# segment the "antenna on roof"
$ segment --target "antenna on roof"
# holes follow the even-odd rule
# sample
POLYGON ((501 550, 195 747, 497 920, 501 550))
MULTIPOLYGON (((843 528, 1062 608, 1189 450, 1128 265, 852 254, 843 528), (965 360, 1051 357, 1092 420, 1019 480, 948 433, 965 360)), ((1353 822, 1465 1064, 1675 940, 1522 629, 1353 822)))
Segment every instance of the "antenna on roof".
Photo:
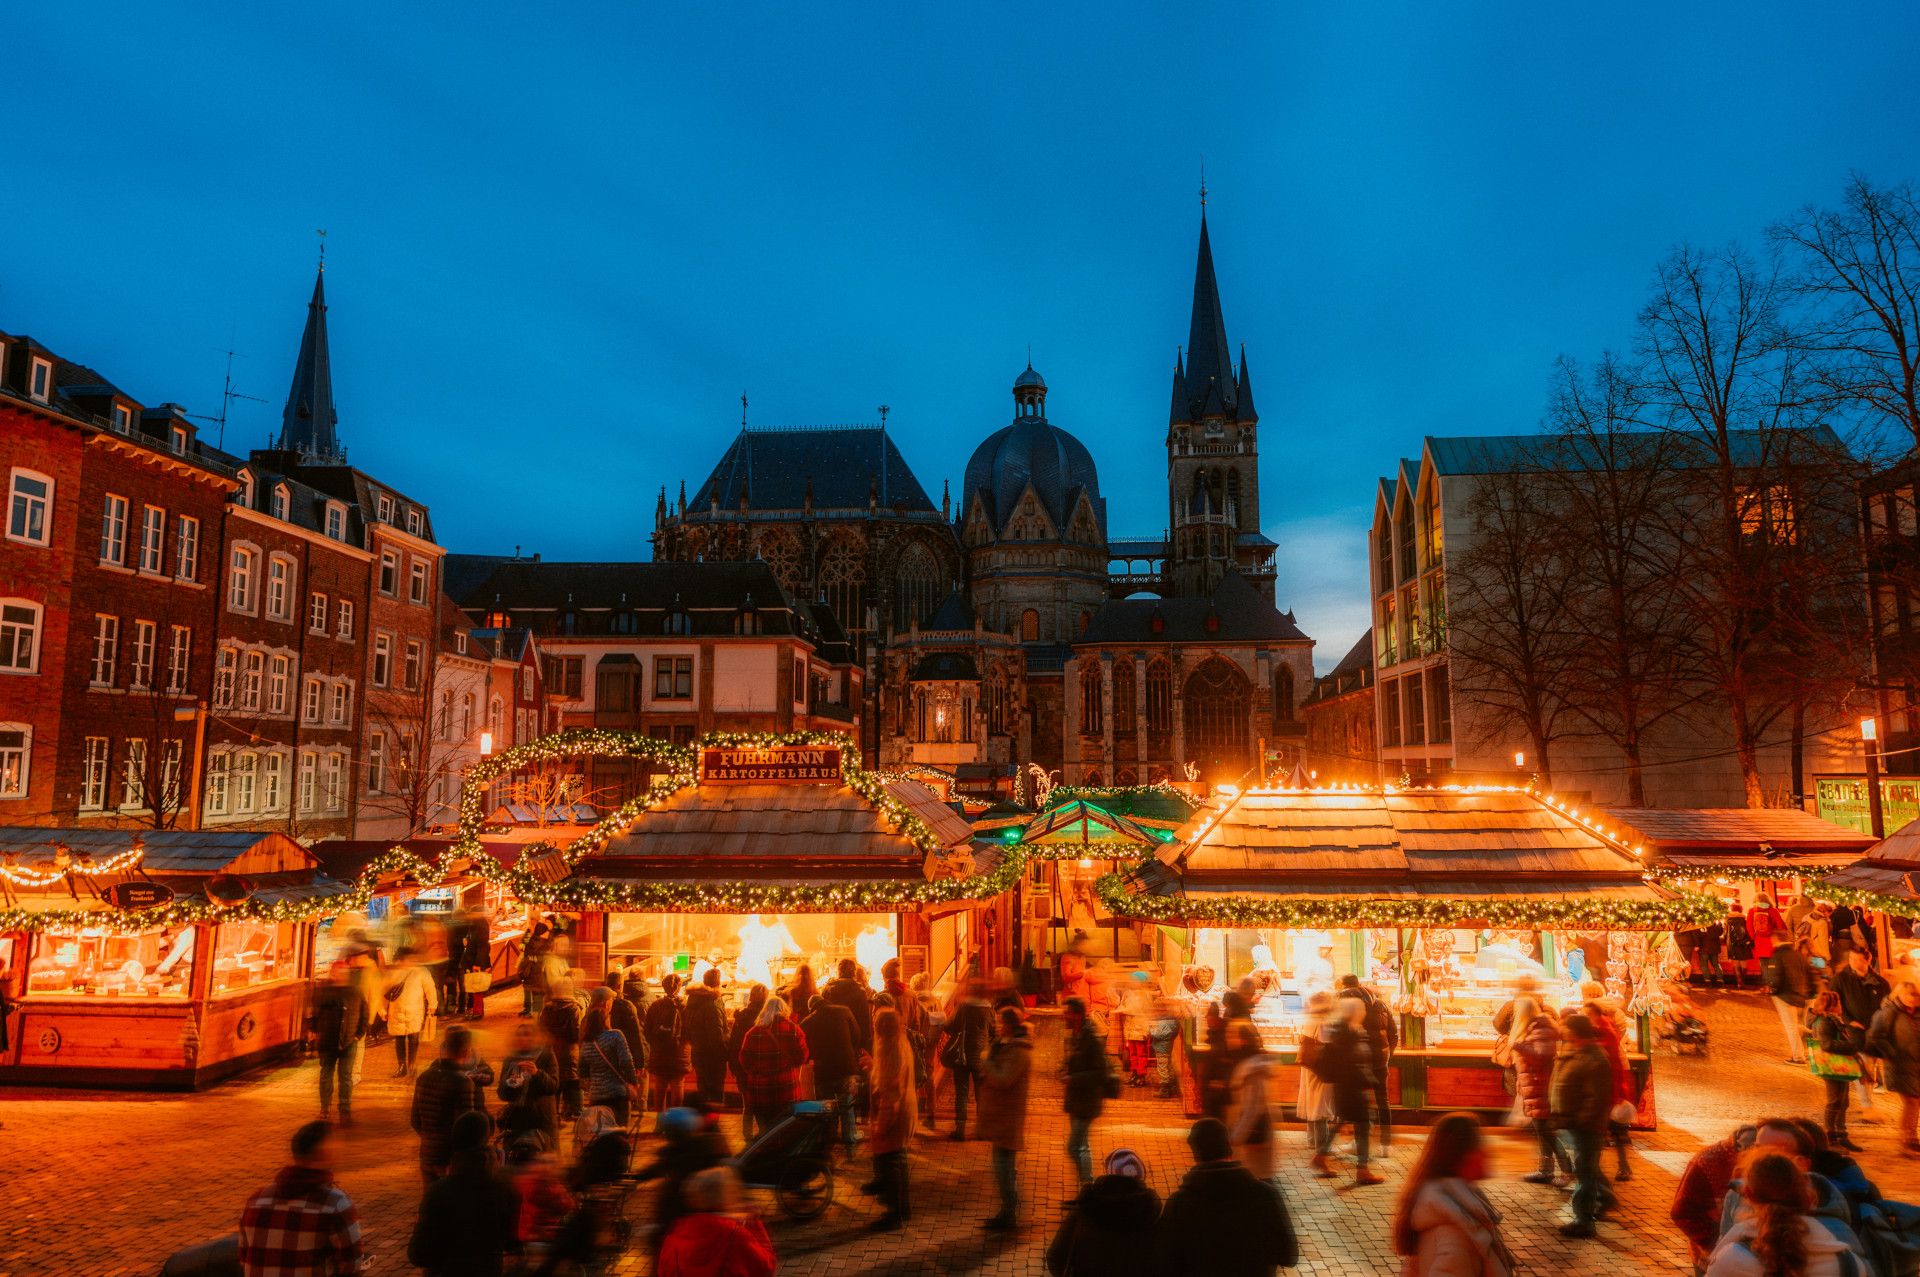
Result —
POLYGON ((318 265, 319 273, 324 273, 324 265, 327 231, 323 228, 316 231, 319 241, 319 260, 318 265))
POLYGON ((235 389, 232 373, 234 360, 238 352, 230 348, 223 351, 227 358, 220 412, 216 415, 187 414, 190 419, 211 423, 217 426, 216 446, 224 451, 224 431, 232 402, 237 399, 258 403, 267 403, 265 399, 241 393, 235 389))

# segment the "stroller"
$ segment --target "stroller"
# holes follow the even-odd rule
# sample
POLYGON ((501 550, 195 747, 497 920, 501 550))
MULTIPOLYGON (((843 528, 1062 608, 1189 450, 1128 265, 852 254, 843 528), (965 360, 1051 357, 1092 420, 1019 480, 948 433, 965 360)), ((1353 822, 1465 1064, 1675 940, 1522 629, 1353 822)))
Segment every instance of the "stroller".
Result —
POLYGON ((1683 985, 1668 983, 1664 989, 1666 1008, 1665 1013, 1654 1020, 1652 1027, 1655 1038, 1665 1043, 1675 1055, 1705 1055, 1710 1031, 1683 985))
POLYGON ((744 1186, 771 1190, 782 1213, 794 1220, 814 1219, 826 1210, 834 1198, 834 1153, 838 1130, 838 1101, 803 1101, 795 1104, 790 1114, 759 1134, 733 1161, 733 1166, 744 1186))

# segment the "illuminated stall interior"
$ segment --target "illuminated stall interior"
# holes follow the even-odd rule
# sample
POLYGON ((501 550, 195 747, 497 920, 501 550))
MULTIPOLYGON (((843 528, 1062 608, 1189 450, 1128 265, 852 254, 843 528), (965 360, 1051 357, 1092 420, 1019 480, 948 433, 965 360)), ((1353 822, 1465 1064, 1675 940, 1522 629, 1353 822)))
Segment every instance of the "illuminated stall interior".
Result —
POLYGON ((1021 846, 1029 859, 1019 887, 1023 948, 1043 958, 1057 957, 1077 934, 1086 936, 1088 957, 1133 962, 1147 956, 1138 929, 1128 920, 1114 916, 1099 898, 1095 887, 1100 878, 1118 868, 1150 857, 1169 840, 1193 808, 1176 797, 1177 811, 1165 811, 1165 803, 1155 808, 1161 816, 1129 816, 1092 798, 1074 795, 1054 803, 1038 815, 1017 824, 995 822, 986 832, 997 829, 1002 843, 1021 846))
MULTIPOLYGON (((414 942, 420 920, 446 921, 459 912, 483 911, 489 916, 492 947, 491 972, 497 983, 516 975, 527 929, 526 908, 505 882, 476 870, 473 862, 457 857, 447 866, 446 876, 424 885, 412 873, 398 868, 380 873, 370 885, 372 891, 362 911, 321 921, 316 938, 315 973, 323 975, 342 952, 356 943, 355 931, 378 947, 389 960, 405 945, 414 942)), ((324 841, 312 849, 328 874, 338 880, 358 883, 373 863, 396 847, 393 841, 324 841)), ((490 838, 480 844, 483 853, 502 868, 514 868, 528 843, 490 838)), ((452 841, 415 838, 399 845, 427 863, 439 866, 452 841)))

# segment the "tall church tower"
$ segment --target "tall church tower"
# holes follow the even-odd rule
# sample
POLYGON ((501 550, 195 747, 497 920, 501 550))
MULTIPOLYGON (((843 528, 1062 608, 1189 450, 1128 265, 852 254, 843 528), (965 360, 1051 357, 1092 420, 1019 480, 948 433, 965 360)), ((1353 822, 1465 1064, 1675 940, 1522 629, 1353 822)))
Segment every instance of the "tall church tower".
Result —
POLYGON ((1238 570, 1270 602, 1273 596, 1273 544, 1261 531, 1258 473, 1257 416, 1243 347, 1237 372, 1228 345, 1203 203, 1188 344, 1174 371, 1167 443, 1170 541, 1165 587, 1175 597, 1209 596, 1228 569, 1238 570))

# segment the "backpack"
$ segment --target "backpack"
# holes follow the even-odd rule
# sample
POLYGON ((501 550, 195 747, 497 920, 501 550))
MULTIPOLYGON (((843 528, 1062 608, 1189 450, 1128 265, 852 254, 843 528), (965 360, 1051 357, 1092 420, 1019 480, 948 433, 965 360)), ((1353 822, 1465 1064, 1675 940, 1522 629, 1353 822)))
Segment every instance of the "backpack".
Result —
POLYGON ((1883 1200, 1861 1204, 1858 1209, 1857 1232, 1874 1277, 1920 1277, 1920 1207, 1906 1203, 1883 1200))

